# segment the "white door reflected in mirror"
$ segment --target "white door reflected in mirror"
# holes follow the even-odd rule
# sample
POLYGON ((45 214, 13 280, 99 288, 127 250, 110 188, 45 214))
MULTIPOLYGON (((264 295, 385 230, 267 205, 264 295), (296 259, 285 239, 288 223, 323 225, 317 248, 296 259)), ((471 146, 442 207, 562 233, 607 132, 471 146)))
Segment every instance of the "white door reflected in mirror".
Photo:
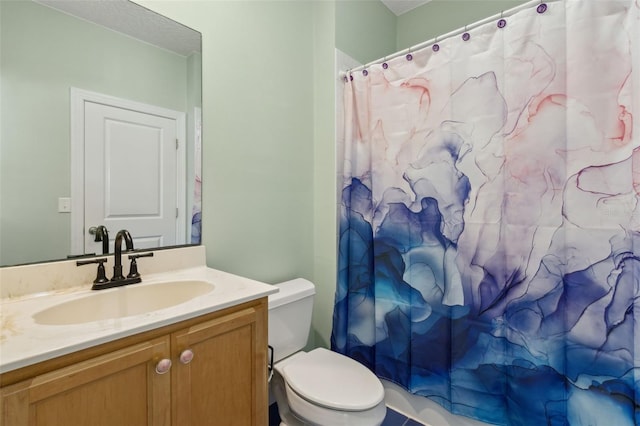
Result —
POLYGON ((84 218, 76 212, 72 217, 82 221, 82 225, 72 227, 72 239, 77 247, 73 253, 102 253, 101 245, 89 231, 91 227, 105 225, 110 237, 109 252, 113 252, 113 239, 118 230, 127 229, 133 237, 136 249, 158 247, 186 243, 186 231, 185 192, 179 188, 185 188, 184 149, 184 113, 178 112, 89 92, 77 90, 73 92, 76 107, 72 113, 78 130, 73 143, 75 156, 84 158, 82 185, 76 184, 77 190, 71 198, 84 214, 84 218), (81 235, 75 229, 85 229, 81 235))

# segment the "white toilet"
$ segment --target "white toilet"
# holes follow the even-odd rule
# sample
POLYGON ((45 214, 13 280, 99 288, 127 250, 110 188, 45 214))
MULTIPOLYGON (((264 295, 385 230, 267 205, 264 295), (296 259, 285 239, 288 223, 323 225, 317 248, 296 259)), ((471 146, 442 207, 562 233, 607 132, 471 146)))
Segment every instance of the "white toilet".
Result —
POLYGON ((361 364, 350 358, 323 348, 315 349, 309 352, 302 351, 306 344, 310 329, 315 288, 308 280, 296 279, 276 285, 280 292, 269 296, 269 343, 273 350, 274 373, 270 383, 270 392, 275 398, 283 426, 315 425, 320 426, 376 426, 382 424, 386 413, 383 384, 373 373, 361 364))

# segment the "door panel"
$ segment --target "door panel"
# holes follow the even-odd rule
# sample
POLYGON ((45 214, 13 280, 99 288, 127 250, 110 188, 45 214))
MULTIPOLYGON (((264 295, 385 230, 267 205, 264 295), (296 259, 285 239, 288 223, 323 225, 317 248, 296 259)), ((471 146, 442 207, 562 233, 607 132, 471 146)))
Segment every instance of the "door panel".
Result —
POLYGON ((248 308, 218 319, 208 321, 172 335, 172 349, 175 358, 179 358, 182 351, 188 349, 194 352, 193 361, 185 365, 178 362, 172 370, 172 378, 176 392, 173 395, 173 424, 184 425, 219 425, 258 426, 265 417, 266 393, 262 388, 262 382, 256 382, 256 377, 266 377, 266 356, 262 356, 266 348, 266 342, 261 339, 260 319, 263 312, 252 308, 248 308))
POLYGON ((160 375, 155 372, 156 361, 169 355, 169 337, 162 337, 94 358, 3 388, 0 397, 4 417, 0 419, 0 424, 15 426, 71 426, 80 425, 103 426, 170 426, 170 399, 171 383, 169 374, 160 375))
POLYGON ((135 248, 149 248, 176 244, 176 227, 177 195, 176 180, 177 154, 176 147, 177 125, 176 120, 143 112, 85 101, 85 252, 101 252, 100 243, 96 243, 88 231, 91 226, 103 225, 108 228, 110 240, 110 252, 113 252, 113 240, 118 230, 123 229, 129 230, 134 240, 135 248))

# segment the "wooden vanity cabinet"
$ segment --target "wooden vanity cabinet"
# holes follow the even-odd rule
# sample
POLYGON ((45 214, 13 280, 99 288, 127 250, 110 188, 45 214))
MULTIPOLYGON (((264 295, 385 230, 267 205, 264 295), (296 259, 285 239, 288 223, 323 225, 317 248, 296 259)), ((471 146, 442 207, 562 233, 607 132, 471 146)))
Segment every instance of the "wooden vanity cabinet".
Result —
POLYGON ((169 354, 169 339, 165 338, 141 343, 37 376, 32 379, 2 389, 2 407, 4 424, 8 426, 81 425, 103 426, 120 425, 168 425, 171 383, 169 377, 156 374, 152 361, 160 354, 169 354))
POLYGON ((267 304, 265 298, 140 334, 4 374, 0 378, 1 425, 9 426, 106 426, 233 425, 262 426, 268 423, 267 398, 267 304), (171 367, 163 374, 159 374, 167 364, 171 360, 171 367))

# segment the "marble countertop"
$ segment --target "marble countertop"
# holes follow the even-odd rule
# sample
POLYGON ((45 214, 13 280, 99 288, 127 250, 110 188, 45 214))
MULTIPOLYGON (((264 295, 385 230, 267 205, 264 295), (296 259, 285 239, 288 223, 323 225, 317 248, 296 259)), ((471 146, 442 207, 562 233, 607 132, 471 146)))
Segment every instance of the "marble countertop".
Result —
POLYGON ((196 280, 210 282, 214 287, 213 291, 173 306, 137 315, 75 324, 57 325, 38 324, 33 318, 34 314, 56 305, 98 293, 122 291, 123 287, 97 291, 90 290, 91 285, 46 291, 15 298, 2 299, 0 305, 0 373, 6 372, 110 341, 178 322, 266 296, 278 291, 277 287, 203 266, 151 274, 143 276, 143 282, 132 286, 152 286, 158 283, 173 281, 196 280))

